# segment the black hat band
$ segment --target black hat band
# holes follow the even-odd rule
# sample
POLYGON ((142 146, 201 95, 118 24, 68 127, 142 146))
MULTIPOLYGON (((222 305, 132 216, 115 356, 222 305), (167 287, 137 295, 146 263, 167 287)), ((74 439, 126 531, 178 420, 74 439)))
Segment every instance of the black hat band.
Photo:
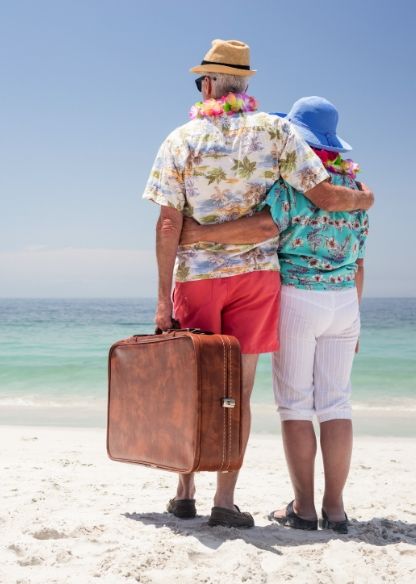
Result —
POLYGON ((203 60, 200 65, 219 65, 238 69, 243 70, 251 70, 249 65, 241 65, 222 63, 209 61, 203 60))

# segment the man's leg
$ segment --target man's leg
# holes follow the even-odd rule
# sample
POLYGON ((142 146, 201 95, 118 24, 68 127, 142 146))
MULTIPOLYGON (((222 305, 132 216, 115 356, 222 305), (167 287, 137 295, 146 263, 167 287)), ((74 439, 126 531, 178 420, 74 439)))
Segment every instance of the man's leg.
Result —
POLYGON ((194 473, 188 474, 178 474, 178 482, 177 491, 175 499, 193 499, 195 495, 195 491, 194 473))
MULTIPOLYGON (((258 359, 258 355, 246 354, 242 356, 242 408, 243 413, 242 420, 242 457, 244 455, 249 437, 251 423, 250 398, 253 388, 256 369, 258 359)), ((214 506, 223 508, 234 509, 234 492, 239 472, 236 471, 221 473, 223 472, 217 472, 217 488, 214 500, 214 506)))
MULTIPOLYGON (((174 294, 174 307, 175 317, 179 320, 181 328, 198 328, 220 334, 221 326, 222 290, 221 286, 222 282, 215 279, 209 280, 200 280, 183 283, 176 283, 174 294)), ((175 500, 185 500, 194 499, 196 490, 195 487, 194 472, 190 474, 179 474, 177 490, 175 500)))

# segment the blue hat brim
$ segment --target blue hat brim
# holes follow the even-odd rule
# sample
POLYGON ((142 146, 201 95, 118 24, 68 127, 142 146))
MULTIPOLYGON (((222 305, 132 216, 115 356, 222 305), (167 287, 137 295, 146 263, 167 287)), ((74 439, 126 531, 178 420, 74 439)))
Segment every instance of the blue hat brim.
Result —
MULTIPOLYGON (((294 125, 303 138, 310 146, 318 149, 322 149, 333 152, 347 152, 353 149, 351 145, 337 135, 331 137, 331 144, 329 144, 328 139, 326 135, 311 131, 310 129, 303 125, 301 125, 292 120, 288 119, 288 121, 294 125)), ((288 114, 276 112, 271 112, 271 115, 275 115, 282 118, 287 118, 288 114)))

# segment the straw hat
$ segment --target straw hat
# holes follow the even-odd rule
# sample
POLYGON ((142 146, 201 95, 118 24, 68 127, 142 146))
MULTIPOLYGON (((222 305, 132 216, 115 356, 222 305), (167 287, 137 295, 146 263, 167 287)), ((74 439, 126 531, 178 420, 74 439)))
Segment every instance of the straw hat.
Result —
POLYGON ((212 41, 212 47, 206 54, 200 65, 197 65, 189 70, 193 73, 201 74, 216 73, 220 73, 243 76, 251 76, 255 74, 255 70, 250 69, 250 49, 248 45, 237 40, 225 40, 217 39, 212 41))

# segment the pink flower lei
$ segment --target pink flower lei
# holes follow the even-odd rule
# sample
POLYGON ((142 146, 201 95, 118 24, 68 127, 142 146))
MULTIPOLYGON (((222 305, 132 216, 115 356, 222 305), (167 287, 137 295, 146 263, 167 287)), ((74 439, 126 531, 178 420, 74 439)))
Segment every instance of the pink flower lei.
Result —
POLYGON ((355 179, 355 177, 360 170, 359 165, 350 159, 343 159, 339 152, 332 152, 322 149, 312 148, 322 162, 326 169, 332 172, 340 174, 345 174, 355 179))
POLYGON ((212 98, 204 101, 197 102, 191 109, 189 113, 190 118, 192 119, 208 117, 214 117, 224 115, 232 115, 241 112, 252 112, 258 110, 258 103, 255 98, 246 94, 238 94, 230 93, 226 96, 224 96, 219 99, 212 98))

